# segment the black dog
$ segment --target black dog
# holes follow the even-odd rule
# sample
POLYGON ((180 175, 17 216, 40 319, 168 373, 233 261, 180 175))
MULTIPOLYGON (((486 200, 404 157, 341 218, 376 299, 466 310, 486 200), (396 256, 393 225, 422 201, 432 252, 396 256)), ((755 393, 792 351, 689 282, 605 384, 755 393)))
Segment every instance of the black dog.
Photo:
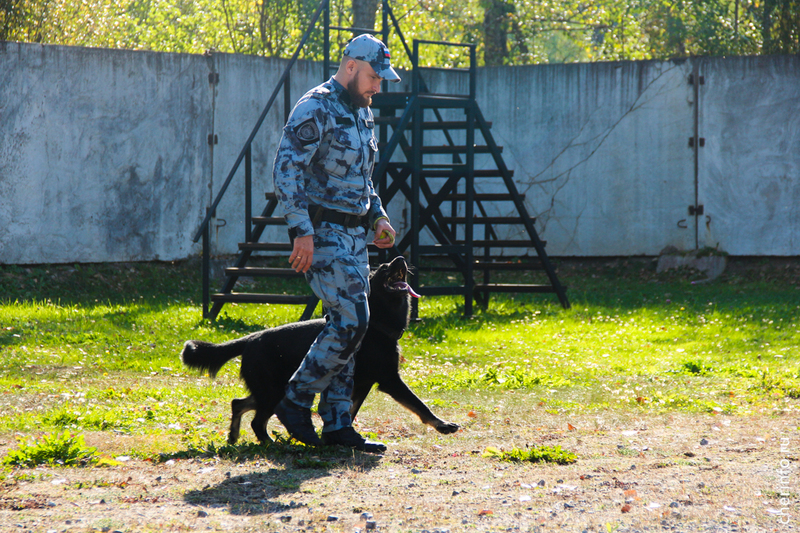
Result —
MULTIPOLYGON (((181 354, 182 362, 189 367, 207 370, 213 378, 226 362, 242 354, 240 374, 251 394, 246 398, 232 400, 232 414, 228 442, 232 444, 238 440, 242 414, 252 410, 257 410, 251 426, 260 442, 265 443, 269 440, 266 430, 267 422, 284 394, 285 386, 323 327, 326 319, 294 323, 261 331, 239 339, 217 344, 200 341, 187 341, 181 354)), ((405 384, 399 374, 400 351, 398 342, 409 323, 409 296, 414 293, 406 281, 408 266, 401 255, 390 263, 381 265, 370 277, 370 315, 369 326, 356 357, 351 413, 353 420, 374 384, 420 418, 422 422, 445 434, 455 433, 460 426, 439 419, 405 384)))

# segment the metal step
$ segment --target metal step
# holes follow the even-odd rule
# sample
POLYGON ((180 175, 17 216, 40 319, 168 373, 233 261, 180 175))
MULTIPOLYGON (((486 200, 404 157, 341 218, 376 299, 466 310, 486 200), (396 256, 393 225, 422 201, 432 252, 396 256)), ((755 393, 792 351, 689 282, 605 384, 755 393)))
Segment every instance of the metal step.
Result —
MULTIPOLYGON (((466 130, 468 125, 466 121, 425 121, 422 125, 422 130, 466 130)), ((374 118, 376 125, 384 125, 395 126, 400 122, 400 117, 392 116, 376 116, 374 118)), ((414 126, 414 122, 412 120, 407 127, 408 130, 412 130, 414 126)), ((487 121, 487 126, 491 128, 492 123, 487 121)), ((476 124, 476 130, 480 129, 476 124)))
POLYGON ((265 226, 284 225, 286 224, 284 217, 269 217, 255 216, 251 219, 253 225, 261 225, 265 226))
MULTIPOLYGON (((515 197, 507 193, 475 193, 473 196, 473 200, 480 201, 513 201, 515 197)), ((445 200, 465 201, 467 197, 465 193, 455 193, 447 196, 445 200)), ((524 199, 526 195, 520 193, 518 198, 524 199)))
MULTIPOLYGON (((467 96, 454 94, 439 94, 423 93, 416 97, 423 107, 460 108, 464 108, 469 105, 470 101, 467 96)), ((373 103, 371 107, 373 110, 406 108, 413 93, 401 92, 383 92, 372 96, 373 103)))
POLYGON ((313 296, 306 295, 304 296, 296 295, 274 294, 238 293, 219 293, 210 295, 213 302, 236 303, 263 303, 286 304, 307 304, 313 296))
MULTIPOLYGON (((422 176, 426 178, 448 178, 454 175, 461 175, 466 176, 467 169, 465 164, 461 163, 456 163, 452 164, 424 164, 422 167, 422 176)), ((503 177, 503 173, 498 169, 475 169, 472 175, 476 178, 499 178, 503 177)), ((413 169, 413 164, 406 162, 390 162, 389 166, 396 169, 409 168, 413 169)), ((509 169, 508 173, 509 177, 513 177, 514 171, 509 169)))
MULTIPOLYGON (((522 225, 523 223, 521 217, 501 217, 496 216, 492 217, 474 217, 471 222, 476 225, 485 225, 490 224, 505 225, 503 224, 512 225, 522 225)), ((449 224, 467 224, 467 217, 443 217, 437 220, 449 224)), ((535 222, 535 218, 532 217, 530 221, 535 222)))
POLYGON ((465 288, 462 286, 423 286, 414 290, 423 296, 431 296, 454 295, 461 295, 465 293, 465 288))
MULTIPOLYGON (((536 271, 543 270, 544 266, 541 262, 529 263, 518 263, 508 262, 502 263, 490 261, 488 262, 477 262, 472 265, 475 272, 494 271, 536 271)), ((454 266, 421 266, 417 268, 418 271, 431 272, 460 272, 464 269, 454 266)))
MULTIPOLYGON (((455 174, 461 174, 466 176, 466 169, 462 170, 452 169, 453 170, 439 169, 423 170, 422 171, 422 176, 426 178, 448 178, 455 174)), ((474 170, 472 175, 476 178, 500 178, 504 177, 501 171, 497 169, 484 169, 480 170, 474 170)), ((513 177, 514 172, 512 169, 509 173, 509 177, 513 177)))
MULTIPOLYGON (((468 147, 464 145, 448 145, 432 146, 422 146, 420 150, 422 154, 467 154, 468 147)), ((480 145, 476 145, 472 148, 475 154, 482 154, 491 153, 489 146, 480 145)), ((504 147, 497 147, 498 152, 502 153, 504 147)))
POLYGON ((474 270, 511 271, 520 271, 541 270, 545 267, 540 261, 534 262, 517 262, 477 261, 474 266, 474 270))
POLYGON ((235 267, 225 268, 225 273, 227 276, 250 277, 303 277, 303 273, 298 273, 294 270, 290 268, 255 267, 243 267, 239 268, 235 267))
MULTIPOLYGON (((466 250, 466 244, 462 239, 450 244, 420 245, 419 249, 421 254, 434 254, 439 255, 454 254, 463 254, 466 250)), ((473 248, 534 248, 534 244, 530 241, 526 240, 475 240, 471 243, 473 248)), ((546 246, 546 241, 542 241, 543 246, 546 246)))
POLYGON ((464 254, 467 248, 463 245, 449 244, 436 244, 434 245, 420 245, 419 248, 420 254, 446 255, 447 254, 464 254))
POLYGON ((258 242, 256 243, 239 243, 238 246, 241 251, 271 251, 292 252, 292 245, 289 243, 266 243, 258 242))
POLYGON ((550 293, 555 292, 555 288, 551 285, 519 284, 486 284, 484 285, 475 285, 474 290, 478 292, 490 293, 491 292, 504 292, 527 293, 550 293))
POLYGON ((419 103, 422 108, 457 108, 466 109, 470 104, 470 99, 466 96, 462 95, 430 94, 422 94, 417 97, 419 103))
MULTIPOLYGON (((492 248, 533 248, 534 246, 532 242, 528 240, 472 240, 472 246, 476 248, 483 248, 487 247, 492 248)), ((465 241, 459 240, 454 243, 464 245, 465 241)))
MULTIPOLYGON (((503 292, 510 293, 550 293, 555 292, 555 288, 551 285, 531 284, 477 284, 473 286, 474 291, 485 293, 499 293, 503 292)), ((464 294, 465 290, 464 286, 424 286, 416 289, 417 292, 424 296, 455 295, 464 294)))

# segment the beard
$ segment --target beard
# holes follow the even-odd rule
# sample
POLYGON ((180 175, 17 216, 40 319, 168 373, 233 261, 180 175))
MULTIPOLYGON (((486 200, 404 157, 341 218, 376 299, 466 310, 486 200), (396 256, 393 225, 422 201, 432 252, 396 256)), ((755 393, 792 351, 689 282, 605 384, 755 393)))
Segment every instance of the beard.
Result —
POLYGON ((348 83, 346 88, 350 97, 352 103, 358 107, 363 108, 369 107, 372 103, 371 95, 367 95, 366 93, 358 93, 358 78, 357 76, 348 82, 348 83))

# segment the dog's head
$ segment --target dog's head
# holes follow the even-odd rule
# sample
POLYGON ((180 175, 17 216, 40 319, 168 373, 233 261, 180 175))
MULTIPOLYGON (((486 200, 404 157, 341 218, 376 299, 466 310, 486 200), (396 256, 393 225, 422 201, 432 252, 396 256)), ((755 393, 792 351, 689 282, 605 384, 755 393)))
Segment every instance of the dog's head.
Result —
POLYGON ((399 256, 390 262, 382 264, 371 274, 370 279, 371 291, 379 290, 395 296, 404 297, 410 296, 416 298, 420 297, 411 287, 407 282, 407 277, 409 269, 404 256, 399 256))
POLYGON ((409 315, 409 297, 419 298, 407 281, 409 268, 404 257, 398 256, 390 262, 382 264, 370 275, 370 326, 379 324, 385 329, 395 331, 398 338, 408 325, 409 315))

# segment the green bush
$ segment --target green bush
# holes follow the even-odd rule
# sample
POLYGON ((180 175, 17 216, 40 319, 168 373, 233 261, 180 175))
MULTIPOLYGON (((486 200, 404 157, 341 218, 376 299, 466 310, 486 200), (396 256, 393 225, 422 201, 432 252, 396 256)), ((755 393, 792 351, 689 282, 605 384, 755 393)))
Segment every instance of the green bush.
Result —
POLYGON ((577 461, 577 457, 574 453, 564 450, 559 446, 542 446, 523 450, 516 447, 509 451, 500 450, 494 447, 488 447, 484 452, 483 457, 495 457, 503 461, 516 462, 531 462, 538 463, 543 462, 561 464, 559 465, 571 464, 577 461))
POLYGON ((41 465, 84 466, 96 463, 99 458, 96 453, 96 448, 86 447, 83 435, 73 435, 65 430, 63 433, 45 435, 35 440, 18 437, 19 448, 8 453, 3 459, 3 464, 15 466, 30 467, 41 465))

